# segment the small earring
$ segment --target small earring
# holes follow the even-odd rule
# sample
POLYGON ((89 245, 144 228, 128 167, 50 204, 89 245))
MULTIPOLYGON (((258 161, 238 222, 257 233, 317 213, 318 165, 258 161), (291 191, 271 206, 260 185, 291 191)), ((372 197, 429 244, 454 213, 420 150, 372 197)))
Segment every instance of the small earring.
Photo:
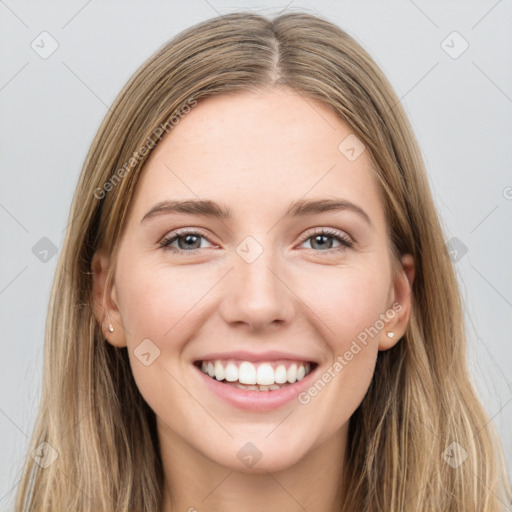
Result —
POLYGON ((388 333, 387 331, 387 336, 390 338, 394 338, 394 334, 395 336, 394 332, 390 331, 388 333))
POLYGON ((114 332, 114 328, 111 323, 110 325, 109 323, 108 329, 110 333, 111 331, 111 333, 114 332))

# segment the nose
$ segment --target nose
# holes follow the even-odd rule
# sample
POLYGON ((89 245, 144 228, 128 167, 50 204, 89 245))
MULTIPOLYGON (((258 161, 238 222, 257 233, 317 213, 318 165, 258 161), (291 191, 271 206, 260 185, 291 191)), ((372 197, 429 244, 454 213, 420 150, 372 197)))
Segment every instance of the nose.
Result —
POLYGON ((229 274, 225 284, 225 298, 222 302, 220 309, 221 315, 228 324, 244 326, 251 331, 260 331, 289 323, 295 314, 294 295, 287 282, 286 276, 282 266, 278 264, 278 258, 273 255, 271 250, 265 249, 255 261, 250 262, 236 255, 234 267, 229 274))

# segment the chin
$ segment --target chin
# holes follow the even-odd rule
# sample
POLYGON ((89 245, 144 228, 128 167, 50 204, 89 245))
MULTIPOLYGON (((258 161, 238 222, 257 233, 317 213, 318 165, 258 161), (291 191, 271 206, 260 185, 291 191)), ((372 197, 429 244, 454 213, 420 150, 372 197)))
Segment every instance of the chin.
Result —
MULTIPOLYGON (((222 449, 204 454, 214 462, 235 471, 254 474, 281 471, 292 467, 307 455, 307 447, 309 443, 305 440, 290 440, 285 430, 282 437, 277 436, 273 439, 264 439, 272 429, 265 428, 265 432, 260 435, 243 435, 241 439, 234 439, 222 449)), ((216 448, 221 448, 218 444, 216 448)))

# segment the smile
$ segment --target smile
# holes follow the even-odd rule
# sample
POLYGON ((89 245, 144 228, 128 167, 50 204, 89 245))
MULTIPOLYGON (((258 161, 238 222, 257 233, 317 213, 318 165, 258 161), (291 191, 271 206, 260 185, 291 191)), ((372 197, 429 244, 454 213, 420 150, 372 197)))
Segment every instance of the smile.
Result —
POLYGON ((295 361, 285 360, 254 363, 249 361, 223 360, 218 360, 200 361, 196 362, 196 365, 201 368, 202 372, 217 380, 241 389, 256 391, 273 391, 277 390, 301 380, 310 372, 312 363, 300 361, 295 361))
POLYGON ((317 362, 286 359, 279 359, 268 361, 249 361, 241 359, 216 359, 204 359, 195 361, 193 365, 196 369, 199 379, 207 394, 212 394, 232 406, 242 409, 257 411, 268 411, 279 408, 287 404, 296 401, 298 395, 311 384, 318 366, 317 362))

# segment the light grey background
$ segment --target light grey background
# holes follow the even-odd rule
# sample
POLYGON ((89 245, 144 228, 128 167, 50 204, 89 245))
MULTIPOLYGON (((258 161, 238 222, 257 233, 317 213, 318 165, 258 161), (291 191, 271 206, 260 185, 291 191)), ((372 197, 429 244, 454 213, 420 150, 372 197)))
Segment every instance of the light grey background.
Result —
MULTIPOLYGON (((512 8, 510 2, 491 0, 455 2, 401 0, 397 1, 238 2, 195 0, 181 3, 168 1, 72 1, 48 2, 0 0, 0 41, 1 157, 0 218, 1 234, 0 301, 2 351, 0 375, 2 389, 0 407, 0 510, 11 510, 20 469, 35 418, 41 387, 43 337, 49 293, 58 257, 42 262, 31 249, 45 236, 61 249, 71 200, 86 152, 100 123, 118 92, 142 62, 176 33, 206 18, 241 9, 272 15, 285 8, 288 12, 306 9, 330 19, 353 35, 370 53, 392 83, 409 116, 423 152, 433 190, 448 240, 457 237, 469 250, 457 263, 468 324, 470 369, 484 403, 502 437, 510 472, 512 468, 512 339, 511 219, 512 201, 511 149, 512 75, 512 8), (58 42, 58 49, 45 60, 30 46, 39 44, 45 30, 58 42), (466 40, 470 47, 456 58, 466 40)), ((45 39, 46 51, 52 41, 45 39)))

